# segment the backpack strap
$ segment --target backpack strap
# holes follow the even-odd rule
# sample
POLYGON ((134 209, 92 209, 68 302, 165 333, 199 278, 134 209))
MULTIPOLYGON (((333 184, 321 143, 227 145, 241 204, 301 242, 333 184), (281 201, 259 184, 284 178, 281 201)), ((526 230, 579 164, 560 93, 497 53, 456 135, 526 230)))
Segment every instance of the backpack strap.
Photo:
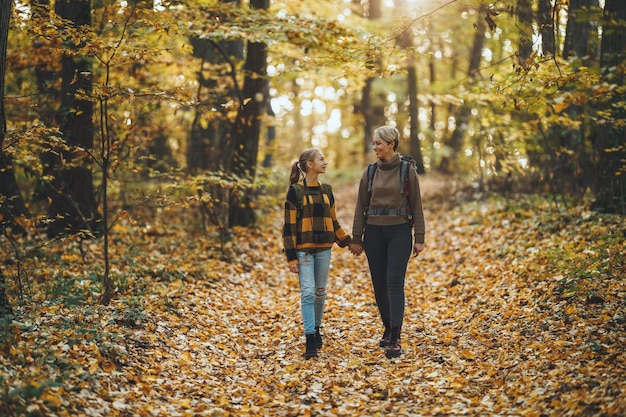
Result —
MULTIPOLYGON (((303 208, 303 204, 302 202, 305 194, 304 187, 300 184, 296 182, 296 183, 291 184, 294 189, 296 196, 297 218, 302 218, 303 208)), ((327 194, 331 207, 334 203, 332 196, 332 188, 330 184, 326 184, 319 181, 320 194, 327 194)))
POLYGON ((294 190, 296 195, 296 199, 297 217, 298 219, 302 217, 302 213, 303 207, 302 201, 304 196, 303 188, 301 184, 295 183, 291 184, 294 190))
POLYGON ((400 175, 401 179, 400 190, 400 194, 407 198, 408 198, 409 194, 409 189, 408 185, 409 179, 409 174, 410 162, 404 159, 401 160, 400 175))
POLYGON ((371 193, 372 189, 374 175, 377 169, 377 164, 375 161, 374 163, 370 163, 368 166, 368 192, 371 193))

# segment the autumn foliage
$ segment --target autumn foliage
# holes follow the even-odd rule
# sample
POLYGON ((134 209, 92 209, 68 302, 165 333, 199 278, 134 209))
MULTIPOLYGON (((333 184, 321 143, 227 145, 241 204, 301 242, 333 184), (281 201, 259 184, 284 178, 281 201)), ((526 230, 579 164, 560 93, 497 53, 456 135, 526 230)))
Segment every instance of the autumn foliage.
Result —
MULTIPOLYGON (((131 213, 116 224, 110 236, 115 242, 111 256, 118 296, 107 306, 99 305, 100 244, 88 245, 83 258, 76 243, 60 242, 32 254, 22 278, 23 299, 14 300, 15 320, 4 325, 0 361, 0 416, 196 416, 283 415, 355 416, 424 415, 616 416, 626 414, 626 287, 625 230, 622 218, 590 212, 582 204, 566 210, 538 197, 506 199, 456 190, 427 176, 423 180, 427 227, 427 250, 410 264, 407 280, 407 308, 402 357, 388 361, 377 344, 381 332, 364 257, 355 257, 344 249, 334 249, 326 317, 322 331, 326 342, 316 360, 304 361, 297 277, 289 273, 280 247, 281 205, 269 209, 262 225, 254 229, 235 229, 235 238, 220 248, 211 234, 191 231, 197 222, 193 208, 140 218, 131 213)), ((355 193, 353 184, 335 190, 341 223, 350 228, 355 193)), ((17 285, 9 273, 9 285, 17 285)))

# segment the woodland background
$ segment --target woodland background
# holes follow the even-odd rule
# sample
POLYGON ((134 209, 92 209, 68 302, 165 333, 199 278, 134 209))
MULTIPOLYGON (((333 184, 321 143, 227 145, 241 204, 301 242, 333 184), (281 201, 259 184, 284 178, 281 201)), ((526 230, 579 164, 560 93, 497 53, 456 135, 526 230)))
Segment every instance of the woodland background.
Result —
POLYGON ((2 1, 0 12, 0 144, 0 415, 623 415, 626 411, 625 313, 626 159, 624 80, 626 51, 626 2, 616 0, 282 1, 31 1, 2 1), (305 147, 320 147, 331 164, 326 180, 334 185, 341 223, 350 230, 356 181, 372 156, 370 145, 374 127, 392 123, 402 131, 401 151, 417 159, 427 211, 427 250, 410 268, 405 356, 390 362, 374 347, 378 330, 365 262, 338 248, 334 255, 324 349, 318 361, 303 361, 296 279, 288 274, 280 247, 282 206, 290 164, 305 147))

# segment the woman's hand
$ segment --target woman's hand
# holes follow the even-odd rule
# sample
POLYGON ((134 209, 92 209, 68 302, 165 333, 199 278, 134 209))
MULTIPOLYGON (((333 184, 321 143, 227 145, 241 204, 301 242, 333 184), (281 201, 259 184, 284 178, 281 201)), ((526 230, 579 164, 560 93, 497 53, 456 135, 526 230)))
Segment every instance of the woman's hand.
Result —
POLYGON ((363 248, 361 244, 353 243, 352 242, 349 246, 349 249, 351 253, 357 256, 361 255, 363 251, 363 248))
POLYGON ((298 264, 293 264, 289 265, 289 271, 293 273, 297 273, 299 272, 299 268, 298 264))
POLYGON ((424 249, 424 244, 422 243, 415 243, 413 246, 413 256, 415 257, 419 255, 419 253, 423 251, 424 249))

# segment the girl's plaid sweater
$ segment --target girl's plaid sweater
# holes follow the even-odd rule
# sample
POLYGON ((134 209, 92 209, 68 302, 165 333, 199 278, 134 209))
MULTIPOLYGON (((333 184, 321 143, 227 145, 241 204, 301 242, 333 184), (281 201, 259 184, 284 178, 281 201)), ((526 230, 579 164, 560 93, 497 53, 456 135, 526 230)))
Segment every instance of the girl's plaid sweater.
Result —
MULTIPOLYGON (((289 264, 297 263, 297 251, 309 250, 330 249, 335 242, 341 247, 345 247, 351 242, 351 238, 343 229, 338 222, 331 188, 320 183, 308 185, 304 189, 301 205, 297 204, 296 192, 293 185, 289 187, 286 198, 284 213, 283 241, 284 249, 289 264)), ((304 187, 303 181, 299 181, 298 185, 304 187)))

